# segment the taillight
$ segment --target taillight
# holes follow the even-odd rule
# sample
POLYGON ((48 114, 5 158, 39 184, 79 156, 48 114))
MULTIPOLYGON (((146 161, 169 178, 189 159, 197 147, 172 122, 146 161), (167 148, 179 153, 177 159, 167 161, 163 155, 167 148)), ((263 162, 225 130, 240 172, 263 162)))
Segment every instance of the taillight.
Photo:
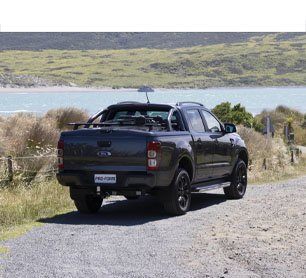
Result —
POLYGON ((147 169, 150 170, 156 170, 158 167, 161 160, 161 143, 157 141, 147 142, 147 169))
POLYGON ((59 140, 57 146, 57 152, 58 164, 58 168, 63 168, 64 166, 64 142, 63 140, 59 140))

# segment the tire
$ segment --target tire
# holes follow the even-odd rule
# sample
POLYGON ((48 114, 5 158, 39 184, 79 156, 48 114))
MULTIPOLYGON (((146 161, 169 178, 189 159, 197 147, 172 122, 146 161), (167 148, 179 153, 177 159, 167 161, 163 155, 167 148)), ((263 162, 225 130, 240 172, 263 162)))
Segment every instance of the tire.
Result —
POLYGON ((75 205, 79 213, 96 213, 101 207, 103 200, 103 198, 99 196, 97 196, 87 195, 82 198, 74 200, 75 205))
POLYGON ((128 200, 135 200, 139 199, 140 196, 125 196, 124 194, 124 197, 128 200))
POLYGON ((167 195, 166 201, 164 201, 164 208, 167 213, 174 215, 182 215, 186 213, 189 209, 191 201, 191 190, 190 179, 188 173, 183 168, 178 168, 175 175, 173 180, 168 189, 166 193, 167 195))
POLYGON ((231 185, 228 187, 223 188, 225 195, 228 199, 241 199, 245 195, 247 184, 247 169, 244 161, 240 159, 239 158, 234 168, 231 179, 231 185))

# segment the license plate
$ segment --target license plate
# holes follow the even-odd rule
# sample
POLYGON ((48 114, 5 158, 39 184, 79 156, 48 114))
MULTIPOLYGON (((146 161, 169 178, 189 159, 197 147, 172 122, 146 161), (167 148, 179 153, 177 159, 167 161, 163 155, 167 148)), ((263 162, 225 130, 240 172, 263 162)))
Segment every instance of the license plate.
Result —
POLYGON ((114 174, 96 174, 95 173, 94 178, 95 183, 100 183, 115 184, 116 182, 116 175, 114 174))

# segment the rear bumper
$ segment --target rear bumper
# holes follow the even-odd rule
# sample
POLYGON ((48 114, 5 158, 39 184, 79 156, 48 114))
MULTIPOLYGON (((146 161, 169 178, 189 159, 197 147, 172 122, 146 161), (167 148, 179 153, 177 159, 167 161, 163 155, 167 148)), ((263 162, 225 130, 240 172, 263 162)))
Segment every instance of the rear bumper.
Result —
POLYGON ((61 173, 57 173, 56 176, 59 183, 65 186, 80 188, 95 188, 100 185, 101 191, 117 190, 121 190, 150 189, 156 186, 156 178, 154 174, 140 173, 126 173, 121 175, 117 184, 105 184, 90 182, 87 177, 82 174, 78 173, 68 172, 63 172, 61 173))

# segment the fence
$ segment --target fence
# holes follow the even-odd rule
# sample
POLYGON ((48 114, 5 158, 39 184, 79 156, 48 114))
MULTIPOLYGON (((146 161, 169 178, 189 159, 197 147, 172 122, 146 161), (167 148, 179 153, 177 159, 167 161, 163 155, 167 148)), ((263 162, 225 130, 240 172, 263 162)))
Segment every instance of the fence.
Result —
MULTIPOLYGON (((56 155, 42 155, 41 156, 37 156, 15 157, 10 156, 6 157, 0 157, 0 170, 1 168, 5 171, 0 176, 0 182, 12 182, 16 173, 21 174, 19 173, 26 174, 31 174, 31 175, 23 177, 18 178, 24 180, 32 179, 34 175, 36 180, 38 178, 43 178, 50 177, 54 176, 57 170, 56 168, 51 168, 44 170, 41 169, 37 170, 29 169, 26 167, 22 169, 21 169, 19 165, 19 168, 13 166, 19 161, 30 160, 37 160, 49 158, 56 158, 56 155), (36 175, 39 174, 39 176, 36 175)), ((54 163, 55 165, 55 160, 54 163)))

